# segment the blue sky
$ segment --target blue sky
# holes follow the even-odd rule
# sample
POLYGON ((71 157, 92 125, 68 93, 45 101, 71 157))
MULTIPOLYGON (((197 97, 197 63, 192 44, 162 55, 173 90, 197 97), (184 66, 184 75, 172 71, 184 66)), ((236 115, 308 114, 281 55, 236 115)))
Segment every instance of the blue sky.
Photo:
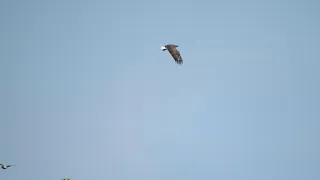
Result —
POLYGON ((5 0, 0 2, 1 39, 0 44, 1 73, 2 77, 0 129, 2 136, 0 143, 0 162, 18 165, 0 172, 2 180, 57 180, 67 176, 75 180, 99 179, 122 180, 193 180, 197 179, 208 180, 285 180, 319 180, 320 144, 319 76, 320 43, 319 0, 271 0, 267 1, 237 0, 218 1, 212 0, 163 0, 159 1, 133 0, 52 1, 34 0, 5 0), (162 52, 159 47, 169 43, 177 44, 185 63, 179 67, 167 52, 162 52))

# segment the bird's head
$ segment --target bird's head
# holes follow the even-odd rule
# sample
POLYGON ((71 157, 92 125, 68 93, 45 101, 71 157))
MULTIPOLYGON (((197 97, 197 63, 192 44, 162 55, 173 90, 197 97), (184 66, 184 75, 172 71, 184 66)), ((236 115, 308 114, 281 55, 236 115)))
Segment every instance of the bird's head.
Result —
POLYGON ((164 46, 161 46, 161 50, 164 51, 168 49, 164 46))

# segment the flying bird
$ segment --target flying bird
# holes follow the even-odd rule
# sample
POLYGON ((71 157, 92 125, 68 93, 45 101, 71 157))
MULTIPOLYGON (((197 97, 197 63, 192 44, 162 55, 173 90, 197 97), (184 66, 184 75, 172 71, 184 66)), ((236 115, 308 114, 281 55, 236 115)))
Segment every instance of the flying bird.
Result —
POLYGON ((165 46, 161 46, 162 51, 168 50, 171 55, 174 59, 176 63, 180 65, 183 64, 183 60, 181 56, 179 51, 177 49, 178 45, 173 44, 169 44, 165 46))
POLYGON ((6 169, 12 166, 16 166, 14 165, 10 165, 0 164, 0 165, 2 169, 6 169))

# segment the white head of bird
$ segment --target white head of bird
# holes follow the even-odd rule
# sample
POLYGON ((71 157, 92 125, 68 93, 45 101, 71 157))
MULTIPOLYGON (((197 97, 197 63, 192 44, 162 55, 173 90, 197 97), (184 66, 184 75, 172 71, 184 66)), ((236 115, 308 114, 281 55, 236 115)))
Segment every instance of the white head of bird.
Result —
POLYGON ((161 50, 163 51, 167 50, 165 46, 161 46, 161 50))

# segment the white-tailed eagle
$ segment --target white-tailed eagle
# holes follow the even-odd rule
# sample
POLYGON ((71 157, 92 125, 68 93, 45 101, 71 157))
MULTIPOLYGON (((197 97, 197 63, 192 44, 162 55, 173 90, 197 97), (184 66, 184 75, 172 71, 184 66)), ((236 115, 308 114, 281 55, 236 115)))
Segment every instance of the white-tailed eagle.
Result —
POLYGON ((183 60, 181 56, 179 51, 177 49, 178 45, 173 44, 169 44, 165 46, 161 46, 162 51, 168 50, 171 55, 174 59, 176 63, 181 65, 182 63, 183 65, 183 60))

